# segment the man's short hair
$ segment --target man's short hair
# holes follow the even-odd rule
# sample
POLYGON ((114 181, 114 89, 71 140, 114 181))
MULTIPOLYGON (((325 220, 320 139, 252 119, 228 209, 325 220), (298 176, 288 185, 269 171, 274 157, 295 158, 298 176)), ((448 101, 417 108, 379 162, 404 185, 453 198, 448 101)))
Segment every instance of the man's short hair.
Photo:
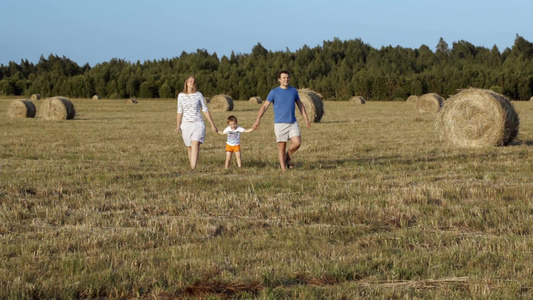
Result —
POLYGON ((281 74, 286 74, 290 77, 289 71, 285 70, 282 70, 278 72, 278 79, 282 78, 281 77, 281 74))

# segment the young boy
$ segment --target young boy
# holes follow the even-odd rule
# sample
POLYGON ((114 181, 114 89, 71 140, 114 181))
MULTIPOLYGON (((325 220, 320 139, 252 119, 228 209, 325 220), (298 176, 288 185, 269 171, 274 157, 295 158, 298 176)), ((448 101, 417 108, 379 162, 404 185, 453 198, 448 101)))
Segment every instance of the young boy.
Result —
POLYGON ((232 157, 232 153, 234 153, 237 161, 237 166, 241 169, 242 163, 241 157, 240 142, 240 135, 243 131, 247 133, 253 131, 252 127, 249 129, 245 129, 242 127, 238 126, 238 122, 235 116, 232 115, 227 118, 228 127, 221 131, 216 131, 222 135, 228 135, 226 143, 226 155, 225 168, 229 169, 232 157))

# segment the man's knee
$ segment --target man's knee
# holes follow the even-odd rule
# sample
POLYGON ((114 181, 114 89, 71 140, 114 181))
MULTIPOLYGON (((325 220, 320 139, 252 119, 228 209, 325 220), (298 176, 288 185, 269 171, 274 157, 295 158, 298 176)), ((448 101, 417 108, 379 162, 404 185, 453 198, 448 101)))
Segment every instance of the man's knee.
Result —
POLYGON ((301 144, 301 138, 298 136, 296 136, 291 138, 291 145, 294 149, 294 147, 299 147, 301 144))

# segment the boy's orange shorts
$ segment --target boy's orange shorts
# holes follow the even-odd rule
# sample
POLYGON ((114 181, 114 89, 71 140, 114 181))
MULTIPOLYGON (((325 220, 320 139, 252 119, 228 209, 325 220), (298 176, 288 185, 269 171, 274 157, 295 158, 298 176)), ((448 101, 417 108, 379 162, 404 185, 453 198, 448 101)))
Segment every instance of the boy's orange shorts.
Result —
POLYGON ((240 146, 241 145, 230 146, 232 145, 226 144, 226 152, 239 152, 241 151, 240 146))

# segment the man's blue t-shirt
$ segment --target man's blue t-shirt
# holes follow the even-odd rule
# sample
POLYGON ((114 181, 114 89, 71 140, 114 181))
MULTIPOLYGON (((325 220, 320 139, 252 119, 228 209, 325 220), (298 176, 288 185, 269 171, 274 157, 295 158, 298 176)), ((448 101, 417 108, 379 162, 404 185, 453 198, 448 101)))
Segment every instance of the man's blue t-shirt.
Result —
POLYGON ((291 86, 288 86, 287 90, 280 87, 271 90, 266 100, 273 103, 274 117, 274 123, 292 123, 296 122, 295 111, 295 104, 297 100, 300 100, 297 89, 291 86))

